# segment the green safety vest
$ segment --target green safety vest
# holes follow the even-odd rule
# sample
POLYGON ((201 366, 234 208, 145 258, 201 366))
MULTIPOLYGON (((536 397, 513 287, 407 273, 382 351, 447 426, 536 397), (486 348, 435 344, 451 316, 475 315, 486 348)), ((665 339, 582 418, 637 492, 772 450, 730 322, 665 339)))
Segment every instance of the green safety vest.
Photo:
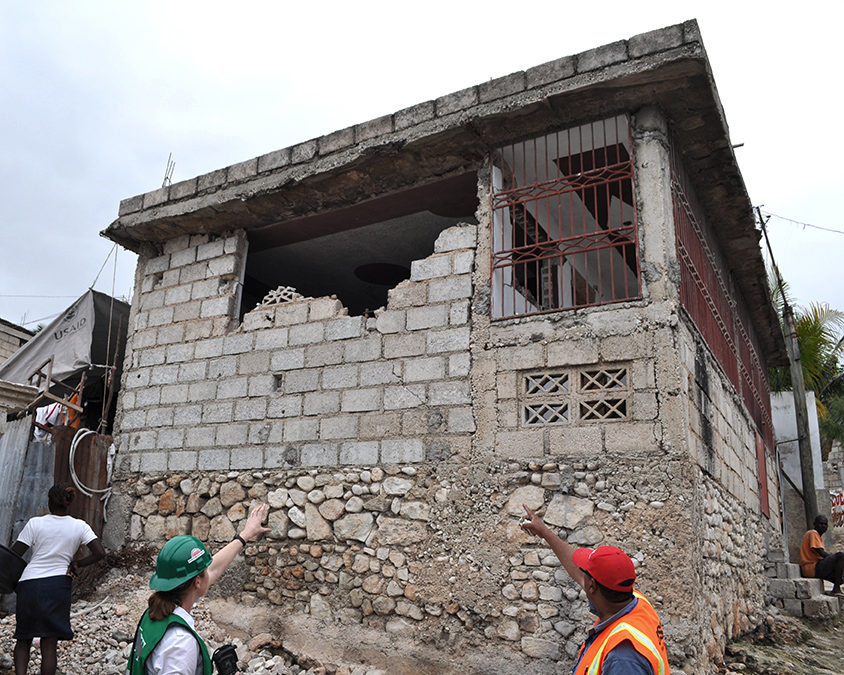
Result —
POLYGON ((144 675, 144 666, 147 659, 163 637, 169 627, 175 624, 185 627, 193 634, 199 645, 203 663, 203 675, 212 675, 213 666, 206 645, 193 628, 183 619, 175 614, 170 614, 166 619, 158 621, 151 620, 146 610, 138 625, 127 671, 129 675, 144 675))

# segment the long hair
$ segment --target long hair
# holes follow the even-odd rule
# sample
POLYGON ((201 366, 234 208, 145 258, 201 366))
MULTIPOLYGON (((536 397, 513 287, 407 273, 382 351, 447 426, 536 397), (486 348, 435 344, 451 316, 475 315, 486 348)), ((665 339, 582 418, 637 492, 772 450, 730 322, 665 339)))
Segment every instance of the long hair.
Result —
POLYGON ((64 482, 53 485, 48 492, 48 505, 51 512, 58 510, 66 510, 69 505, 76 497, 76 489, 69 484, 64 482))
POLYGON ((148 602, 149 616, 152 621, 159 621, 164 619, 168 616, 179 606, 197 577, 195 576, 173 589, 168 591, 156 591, 150 595, 148 602))

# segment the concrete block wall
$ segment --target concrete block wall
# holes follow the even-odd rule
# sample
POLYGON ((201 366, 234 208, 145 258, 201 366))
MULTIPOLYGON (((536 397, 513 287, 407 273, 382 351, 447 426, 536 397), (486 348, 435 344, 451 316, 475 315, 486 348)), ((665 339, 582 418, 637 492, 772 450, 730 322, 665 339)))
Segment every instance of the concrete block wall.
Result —
POLYGON ((831 492, 841 492, 844 488, 844 455, 844 446, 836 442, 832 446, 829 453, 828 458, 823 464, 824 487, 831 492))
POLYGON ((184 237, 169 242, 161 255, 141 260, 138 298, 117 426, 123 472, 207 471, 421 462, 433 454, 439 458, 468 453, 474 425, 470 385, 469 305, 473 290, 471 275, 476 226, 464 226, 445 231, 436 242, 434 255, 413 263, 410 280, 390 291, 388 304, 373 317, 349 316, 336 298, 309 298, 249 311, 236 329, 237 288, 245 261, 246 241, 242 232, 224 238, 184 237))
MULTIPOLYGON (((680 360, 683 373, 682 383, 684 400, 688 406, 688 444, 690 455, 701 470, 715 478, 727 492, 754 512, 761 513, 759 483, 760 477, 756 454, 755 425, 749 417, 729 381, 684 316, 679 334, 680 360), (705 368, 706 375, 701 379, 700 368, 705 368)), ((768 500, 771 522, 779 522, 780 505, 775 461, 773 457, 766 457, 768 500)))
POLYGON ((4 362, 32 337, 32 333, 26 329, 14 325, 4 321, 0 321, 0 363, 4 362))
MULTIPOLYGON (((671 421, 671 402, 659 394, 658 383, 669 375, 657 358, 657 344, 661 331, 669 330, 648 307, 635 309, 638 327, 620 336, 614 326, 606 322, 606 311, 583 312, 577 325, 564 327, 553 321, 540 319, 507 326, 491 325, 488 341, 493 346, 474 356, 478 372, 493 371, 497 405, 493 409, 476 411, 478 416, 489 416, 478 423, 493 436, 489 441, 493 454, 500 456, 541 456, 574 455, 591 456, 617 452, 650 452, 661 455, 665 428, 671 421), (525 408, 546 403, 567 406, 567 417, 546 424, 526 422, 525 408), (624 400, 623 410, 607 419, 590 419, 585 406, 602 399, 624 400), (590 376, 601 371, 611 373, 623 381, 604 391, 585 388, 590 376), (556 378, 561 382, 551 393, 526 394, 526 381, 543 377, 556 378)), ((482 434, 477 441, 484 443, 482 434)))
MULTIPOLYGON (((541 452, 550 458, 558 455, 593 456, 616 452, 650 452, 656 459, 671 451, 683 452, 686 438, 675 430, 685 428, 684 410, 676 395, 679 386, 674 332, 677 321, 677 286, 671 272, 676 262, 667 167, 668 122, 661 110, 647 106, 630 116, 637 175, 635 185, 638 212, 640 265, 642 300, 493 322, 485 311, 473 313, 473 369, 474 391, 495 393, 495 399, 477 407, 476 450, 500 456, 537 456, 541 452), (547 423, 526 421, 526 409, 546 403, 561 412, 547 423), (554 392, 526 393, 526 378, 543 378, 555 378, 560 382, 554 392), (594 384, 584 387, 591 374, 602 371, 624 379, 603 390, 594 384), (617 414, 588 414, 587 408, 600 400, 622 402, 617 414)), ((490 238, 480 238, 474 284, 479 288, 490 283, 490 238)), ((489 186, 481 185, 479 221, 489 221, 489 186)))
POLYGON ((753 626, 765 594, 758 576, 764 522, 758 515, 753 429, 714 363, 706 363, 710 385, 705 402, 695 389, 695 340, 678 309, 675 248, 666 177, 665 120, 652 109, 634 119, 634 154, 648 159, 637 165, 643 300, 492 323, 489 318, 489 189, 480 170, 478 225, 452 228, 441 233, 432 256, 412 263, 411 278, 390 291, 387 305, 370 318, 350 317, 335 298, 306 298, 275 306, 260 306, 235 321, 246 252, 245 234, 187 236, 169 241, 161 252, 141 256, 117 429, 119 493, 109 525, 114 535, 160 542, 178 532, 191 531, 212 542, 226 540, 249 505, 245 497, 220 508, 218 494, 232 481, 254 500, 280 494, 271 514, 281 542, 289 540, 284 556, 272 545, 255 553, 263 568, 279 572, 271 587, 252 579, 245 596, 298 607, 302 613, 345 615, 383 630, 396 616, 426 622, 452 615, 467 631, 480 624, 487 640, 502 641, 531 658, 567 661, 582 635, 584 604, 546 552, 524 538, 515 521, 523 499, 554 520, 574 546, 616 542, 637 558, 644 590, 654 590, 672 648, 672 662, 701 673, 731 635, 753 626), (427 562, 402 571, 418 599, 404 596, 401 612, 389 602, 387 575, 367 583, 362 560, 358 579, 330 568, 340 559, 351 570, 360 554, 381 571, 396 546, 402 555, 427 562), (584 419, 580 405, 595 400, 581 385, 585 372, 624 372, 620 386, 597 395, 625 403, 616 419, 584 419), (526 377, 557 378, 561 384, 547 402, 568 405, 568 415, 544 424, 526 424, 526 377), (376 474, 413 476, 407 497, 387 494, 376 474), (300 566, 305 580, 338 584, 325 594, 330 609, 313 591, 284 576, 300 566), (343 514, 366 513, 369 527, 358 543, 350 543, 343 514), (702 440, 702 412, 712 425, 711 459, 702 440), (419 534, 392 538, 394 516, 419 534), (456 600, 447 607, 422 601, 438 593, 456 600), (325 486, 338 501, 321 513, 325 486), (494 544, 478 546, 477 532, 494 544))

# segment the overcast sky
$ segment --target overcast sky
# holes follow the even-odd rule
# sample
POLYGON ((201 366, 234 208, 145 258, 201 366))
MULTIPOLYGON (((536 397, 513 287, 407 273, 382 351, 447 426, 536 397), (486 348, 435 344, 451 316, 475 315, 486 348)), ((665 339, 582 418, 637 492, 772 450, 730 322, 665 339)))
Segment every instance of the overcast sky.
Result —
POLYGON ((735 151, 753 203, 778 216, 814 226, 808 228, 777 217, 769 221, 775 255, 797 303, 821 302, 844 311, 844 286, 841 281, 844 222, 837 209, 842 193, 839 173, 844 144, 838 131, 842 94, 841 24, 844 19, 844 2, 806 2, 781 10, 757 3, 727 2, 474 2, 429 0, 423 3, 374 2, 277 2, 36 0, 0 6, 0 318, 32 327, 47 322, 90 287, 119 296, 131 295, 136 256, 122 248, 109 258, 113 245, 98 234, 116 218, 120 200, 161 187, 169 153, 175 161, 174 183, 538 64, 692 18, 698 20, 734 142, 745 145, 735 151))

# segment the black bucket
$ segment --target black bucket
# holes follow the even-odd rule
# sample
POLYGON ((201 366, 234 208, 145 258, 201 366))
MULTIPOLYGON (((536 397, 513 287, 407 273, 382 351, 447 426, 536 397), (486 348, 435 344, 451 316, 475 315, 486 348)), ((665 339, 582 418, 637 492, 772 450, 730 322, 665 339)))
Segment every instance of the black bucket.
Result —
POLYGON ((27 563, 23 558, 15 553, 10 549, 0 543, 0 594, 6 594, 13 593, 27 563))

